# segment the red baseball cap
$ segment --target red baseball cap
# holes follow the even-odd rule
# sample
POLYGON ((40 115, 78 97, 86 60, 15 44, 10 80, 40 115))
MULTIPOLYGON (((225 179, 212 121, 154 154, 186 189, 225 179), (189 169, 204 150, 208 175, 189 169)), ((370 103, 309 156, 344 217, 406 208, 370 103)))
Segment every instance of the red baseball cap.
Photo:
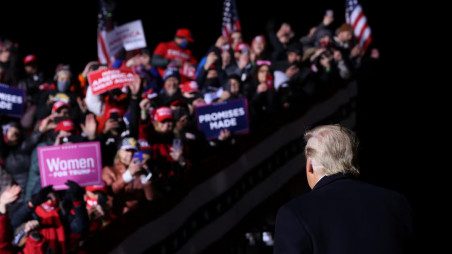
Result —
POLYGON ((171 109, 168 107, 161 107, 157 109, 154 114, 154 120, 159 121, 157 122, 162 122, 166 120, 172 120, 173 118, 171 109))
POLYGON ((75 129, 73 121, 69 119, 65 119, 67 120, 60 121, 55 128, 55 131, 64 131, 71 132, 75 129))
POLYGON ((98 191, 102 192, 106 192, 106 188, 105 186, 97 185, 90 185, 85 187, 86 191, 94 192, 98 191))
POLYGON ((185 38, 190 42, 193 42, 194 41, 191 35, 191 33, 189 29, 183 28, 181 28, 176 31, 176 35, 175 35, 176 37, 185 38))
POLYGON ((239 45, 238 43, 234 49, 234 52, 238 52, 243 53, 249 52, 250 48, 249 47, 246 43, 239 43, 239 45))
POLYGON ((159 96, 158 95, 155 91, 153 91, 155 90, 151 88, 151 89, 148 90, 143 92, 142 95, 142 99, 147 99, 151 100, 159 96))
POLYGON ((69 108, 69 104, 65 102, 61 101, 58 101, 54 103, 52 107, 52 112, 55 112, 64 107, 69 108))
POLYGON ((199 90, 199 89, 198 85, 196 81, 189 81, 182 83, 180 86, 181 91, 184 93, 189 93, 198 92, 199 90))
POLYGON ((37 60, 37 59, 36 55, 32 54, 25 56, 23 60, 24 65, 31 64, 31 63, 35 63, 37 60))

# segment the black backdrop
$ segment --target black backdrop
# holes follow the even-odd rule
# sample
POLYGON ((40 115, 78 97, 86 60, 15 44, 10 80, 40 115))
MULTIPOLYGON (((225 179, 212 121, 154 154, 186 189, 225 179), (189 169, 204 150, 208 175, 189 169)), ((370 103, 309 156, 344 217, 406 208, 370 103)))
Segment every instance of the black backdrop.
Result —
MULTIPOLYGON (((36 52, 51 69, 58 62, 69 62, 77 69, 82 69, 85 63, 96 58, 96 30, 98 5, 96 0, 62 1, 4 1, 1 6, 0 25, 0 36, 11 38, 18 41, 24 53, 36 52)), ((172 39, 176 29, 181 26, 191 28, 196 42, 194 46, 194 52, 198 57, 205 53, 206 48, 214 43, 221 30, 222 0, 205 1, 148 1, 145 5, 142 1, 134 0, 116 0, 117 6, 115 13, 115 20, 119 24, 138 19, 143 21, 149 48, 153 49, 158 42, 172 39)), ((344 21, 344 2, 331 0, 325 1, 298 2, 286 0, 281 0, 265 4, 259 0, 237 0, 237 5, 245 39, 250 41, 252 36, 265 32, 266 22, 271 19, 290 22, 295 29, 298 37, 306 33, 309 28, 320 23, 325 10, 329 7, 335 11, 336 25, 344 21)), ((380 47, 389 48, 383 35, 391 25, 386 18, 381 17, 379 13, 384 4, 362 1, 377 42, 380 47)))
MULTIPOLYGON (((423 161, 423 147, 420 142, 424 138, 420 132, 414 134, 423 119, 422 102, 412 97, 412 92, 418 88, 412 85, 416 80, 416 60, 411 58, 409 47, 423 43, 412 37, 418 35, 407 32, 418 28, 412 22, 420 17, 411 10, 412 6, 395 6, 393 1, 361 1, 373 33, 375 44, 381 51, 381 68, 378 76, 370 82, 361 85, 359 92, 358 131, 361 141, 361 162, 364 178, 369 181, 397 190, 405 194, 412 204, 420 235, 428 234, 425 229, 429 223, 424 216, 424 201, 430 199, 422 195, 427 187, 423 187, 423 170, 428 167, 423 161)), ((23 54, 36 53, 46 67, 46 72, 51 72, 57 63, 70 63, 77 72, 81 71, 85 63, 97 58, 96 45, 97 2, 93 0, 63 1, 2 1, 0 11, 0 36, 11 38, 19 43, 23 54)), ((187 27, 191 29, 196 40, 193 50, 198 59, 220 34, 222 5, 222 0, 202 1, 153 1, 117 0, 116 21, 120 24, 137 19, 143 21, 149 48, 153 50, 156 44, 161 41, 171 40, 177 27, 187 27)), ((279 21, 287 21, 292 24, 299 37, 305 34, 309 28, 320 22, 325 9, 330 8, 335 11, 336 26, 344 20, 344 1, 323 0, 317 1, 295 1, 285 0, 271 1, 253 0, 236 0, 245 39, 249 41, 254 35, 265 32, 266 21, 273 18, 279 21)))

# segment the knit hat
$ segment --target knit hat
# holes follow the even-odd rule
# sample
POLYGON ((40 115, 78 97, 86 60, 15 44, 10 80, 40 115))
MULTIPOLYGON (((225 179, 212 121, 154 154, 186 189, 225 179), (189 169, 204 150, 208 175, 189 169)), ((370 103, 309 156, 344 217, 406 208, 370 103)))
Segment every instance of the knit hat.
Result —
POLYGON ((131 150, 138 151, 138 144, 135 138, 131 137, 125 137, 127 138, 123 138, 121 142, 119 144, 119 149, 126 150, 131 150))
POLYGON ((163 75, 163 80, 165 80, 165 82, 168 78, 173 77, 178 78, 176 79, 180 80, 180 76, 179 71, 177 68, 169 67, 165 70, 165 71, 163 75))

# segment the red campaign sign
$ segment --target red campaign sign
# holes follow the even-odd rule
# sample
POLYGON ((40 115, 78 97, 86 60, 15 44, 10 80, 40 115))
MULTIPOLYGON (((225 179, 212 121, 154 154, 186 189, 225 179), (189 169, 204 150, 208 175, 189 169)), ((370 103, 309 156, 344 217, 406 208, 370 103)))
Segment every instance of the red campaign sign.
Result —
POLYGON ((104 93, 107 91, 117 88, 121 88, 126 85, 132 82, 134 77, 132 70, 128 69, 104 69, 92 72, 88 76, 88 80, 92 90, 93 94, 96 95, 104 93))

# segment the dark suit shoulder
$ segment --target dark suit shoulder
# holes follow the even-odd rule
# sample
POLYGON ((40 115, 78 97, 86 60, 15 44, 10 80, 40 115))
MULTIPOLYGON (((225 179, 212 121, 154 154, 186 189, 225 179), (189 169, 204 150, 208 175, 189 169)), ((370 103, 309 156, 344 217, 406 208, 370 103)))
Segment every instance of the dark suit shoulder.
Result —
POLYGON ((311 191, 289 201, 285 206, 289 208, 299 215, 302 213, 308 213, 312 210, 325 209, 331 208, 335 206, 365 207, 369 209, 373 207, 386 207, 391 210, 395 210, 404 213, 410 213, 410 207, 404 196, 397 192, 367 183, 352 178, 346 177, 329 182, 319 188, 315 188, 311 191))
MULTIPOLYGON (((279 241, 284 243, 284 238, 289 238, 298 249, 304 245, 299 242, 309 242, 307 247, 316 250, 316 253, 402 253, 412 235, 411 211, 405 198, 399 193, 369 184, 349 177, 333 176, 326 176, 319 181, 312 191, 294 199, 285 204, 278 214, 279 232, 287 233, 282 237, 278 237, 279 241), (302 235, 303 239, 293 236, 302 235)), ((287 250, 289 243, 280 245, 280 250, 287 250)), ((301 253, 294 251, 280 251, 279 253, 301 253)))

